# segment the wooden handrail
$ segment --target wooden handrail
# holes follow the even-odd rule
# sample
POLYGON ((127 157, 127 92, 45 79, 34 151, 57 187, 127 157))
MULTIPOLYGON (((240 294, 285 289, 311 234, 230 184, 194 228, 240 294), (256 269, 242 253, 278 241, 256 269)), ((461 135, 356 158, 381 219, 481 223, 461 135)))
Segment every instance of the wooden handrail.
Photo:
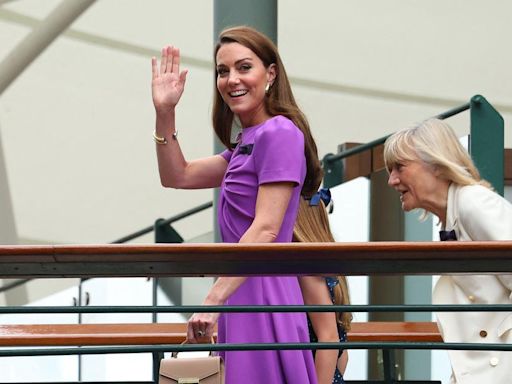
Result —
MULTIPOLYGON (((374 172, 377 172, 384 169, 383 151, 384 145, 382 144, 344 159, 344 182, 348 181, 358 177, 367 177, 374 172)), ((512 185, 512 148, 504 148, 504 184, 508 186, 512 185)), ((361 145, 362 143, 349 142, 339 145, 339 151, 347 150, 361 145)))
POLYGON ((378 242, 356 243, 291 243, 269 244, 178 244, 136 245, 73 245, 27 246, 0 246, 0 278, 74 277, 171 276, 270 275, 290 275, 307 274, 316 275, 333 274, 356 275, 395 274, 489 273, 506 273, 512 271, 512 241, 495 242, 378 242))
MULTIPOLYGON (((30 346, 34 347, 53 346, 98 346, 180 344, 185 340, 186 330, 186 323, 138 323, 134 324, 77 324, 21 325, 0 325, 0 346, 9 347, 30 346)), ((353 322, 351 330, 348 334, 349 341, 370 342, 384 341, 405 342, 440 342, 442 339, 436 323, 432 322, 353 322)))

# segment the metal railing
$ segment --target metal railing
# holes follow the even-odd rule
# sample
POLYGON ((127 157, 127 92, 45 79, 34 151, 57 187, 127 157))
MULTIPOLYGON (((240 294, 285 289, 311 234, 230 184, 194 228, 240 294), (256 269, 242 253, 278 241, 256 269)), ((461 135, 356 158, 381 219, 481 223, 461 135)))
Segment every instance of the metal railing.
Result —
POLYGON ((209 208, 213 206, 213 202, 208 202, 200 205, 194 208, 185 211, 181 213, 171 217, 167 219, 159 219, 152 225, 130 234, 110 243, 117 244, 125 243, 139 237, 149 233, 155 230, 155 228, 161 227, 168 226, 178 221, 200 212, 209 208))
MULTIPOLYGON (((451 273, 465 272, 474 273, 505 273, 512 270, 512 241, 500 242, 407 243, 401 242, 351 243, 240 244, 195 244, 134 246, 126 245, 80 246, 0 246, 0 278, 11 278, 27 272, 36 274, 40 277, 71 276, 91 277, 101 264, 104 268, 100 273, 104 276, 135 276, 160 275, 173 276, 214 274, 219 275, 254 275, 263 272, 267 275, 300 274, 323 275, 326 271, 348 275, 372 274, 451 273), (210 271, 211 265, 217 265, 216 271, 210 271)), ((221 351, 247 350, 348 349, 381 349, 390 360, 390 354, 394 349, 467 350, 485 350, 512 351, 512 344, 387 342, 348 342, 343 343, 316 343, 189 345, 130 346, 9 349, 0 348, 0 356, 80 355, 116 353, 153 353, 156 365, 163 352, 204 350, 221 351)), ((512 312, 512 305, 500 305, 432 306, 427 305, 361 306, 274 306, 270 307, 250 306, 239 307, 217 306, 213 307, 193 306, 161 307, 42 307, 0 308, 0 313, 37 313, 162 312, 265 312, 362 311, 367 312, 390 311, 420 312, 429 311, 503 311, 512 312)), ((388 377, 387 383, 396 383, 395 378, 388 377)))
MULTIPOLYGON (((267 260, 263 263, 258 262, 258 255, 261 249, 256 250, 255 258, 251 260, 251 249, 244 248, 235 246, 230 250, 208 245, 208 259, 204 259, 203 249, 182 248, 182 252, 178 253, 171 249, 147 248, 145 255, 139 263, 124 262, 122 269, 114 256, 117 250, 113 248, 107 251, 100 246, 96 247, 102 256, 100 263, 86 261, 90 268, 76 272, 77 249, 71 246, 58 247, 43 250, 43 254, 59 258, 63 263, 58 261, 46 271, 41 271, 42 263, 24 260, 22 264, 8 266, 11 270, 4 270, 4 265, 0 264, 0 275, 51 277, 80 277, 84 280, 93 277, 112 276, 199 276, 240 275, 245 270, 254 275, 283 273, 282 265, 276 266, 267 260), (242 263, 232 257, 243 251, 242 263), (227 258, 212 260, 211 256, 219 256, 226 252, 227 258), (198 256, 203 268, 199 267, 193 256, 198 256), (68 263, 64 261, 70 254, 75 260, 68 263), (168 260, 163 261, 158 258, 164 254, 168 260), (176 258, 169 257, 168 251, 176 258), (182 259, 187 253, 187 260, 182 259)), ((512 270, 512 257, 503 257, 503 249, 496 249, 496 244, 470 244, 479 248, 480 257, 462 265, 459 260, 467 258, 469 248, 460 253, 458 248, 451 249, 449 245, 443 244, 442 249, 406 249, 414 259, 387 256, 377 262, 364 257, 375 252, 387 255, 386 244, 380 243, 384 248, 370 248, 363 251, 346 248, 342 259, 332 258, 332 253, 337 251, 322 243, 323 251, 307 248, 307 244, 299 244, 306 249, 292 249, 295 260, 290 259, 285 251, 282 263, 293 263, 293 268, 287 273, 332 274, 336 269, 341 274, 421 273, 474 272, 504 272, 512 270), (422 258, 425 253, 435 252, 438 264, 432 269, 432 257, 422 258), (391 261, 400 263, 387 270, 382 264, 391 261), (358 254, 356 258, 346 257, 347 249, 358 254), (326 250, 329 255, 323 259, 317 255, 326 250), (315 257, 313 263, 309 256, 315 257)), ((482 96, 476 95, 470 102, 437 115, 442 120, 467 110, 471 109, 471 132, 470 151, 484 178, 488 179, 499 192, 503 193, 503 167, 495 166, 503 163, 503 152, 495 149, 500 146, 503 150, 503 119, 482 96), (485 141, 481 136, 485 129, 485 141)), ((173 312, 184 313, 214 311, 225 312, 261 312, 275 311, 292 312, 317 312, 339 310, 374 312, 390 312, 397 311, 410 312, 486 310, 501 311, 511 311, 511 306, 444 306, 368 306, 363 309, 356 306, 327 307, 313 306, 260 308, 252 306, 232 308, 226 307, 208 308, 193 306, 157 307, 111 307, 107 309, 99 307, 64 308, 70 312, 58 312, 65 309, 54 307, 43 308, 31 307, 26 309, 58 311, 50 313, 101 313, 105 310, 119 312, 173 312)), ((388 352, 394 349, 480 349, 512 350, 511 345, 495 344, 429 343, 348 343, 295 343, 280 345, 250 344, 244 345, 215 345, 208 349, 217 350, 304 349, 383 349, 388 362, 392 360, 388 352)), ((323 160, 326 187, 338 184, 343 180, 343 165, 341 160, 383 144, 389 135, 335 155, 327 154, 323 160)), ((96 354, 128 352, 127 347, 81 347, 49 350, 39 349, 15 351, 20 356, 51 354, 96 354)), ((160 228, 167 228, 174 222, 213 206, 209 202, 165 220, 160 219, 150 226, 116 240, 111 244, 121 244, 160 228)), ((205 350, 204 346, 183 346, 169 345, 153 347, 132 347, 131 353, 148 352, 160 354, 165 351, 205 350)), ((22 285, 32 278, 17 281, 0 288, 0 292, 22 285)), ((27 312, 16 312, 19 308, 5 307, 0 313, 31 313, 27 312)), ((127 247, 123 250, 131 255, 135 254, 132 248, 127 247)), ((6 356, 7 351, 0 350, 0 356, 6 356)), ((82 266, 85 260, 78 257, 82 266)), ((510 243, 505 246, 510 252, 510 243)), ((91 255, 92 248, 86 254, 91 255)), ((275 260, 274 252, 271 260, 275 260)))
MULTIPOLYGON (((178 221, 207 209, 213 206, 213 202, 208 202, 166 219, 159 219, 154 222, 156 223, 111 242, 110 244, 123 244, 154 231, 158 231, 178 221)), ((0 287, 0 293, 2 293, 23 285, 34 279, 28 278, 11 282, 0 287)))
MULTIPOLYGON (((483 178, 489 181, 498 193, 503 195, 504 189, 504 159, 503 155, 504 141, 504 122, 502 117, 482 95, 474 95, 469 102, 434 116, 440 119, 446 119, 465 111, 470 110, 470 151, 473 159, 483 178)), ((327 187, 332 187, 341 184, 344 180, 343 159, 372 149, 383 144, 390 135, 386 135, 370 142, 333 154, 332 153, 325 155, 322 161, 325 175, 323 184, 327 187)))

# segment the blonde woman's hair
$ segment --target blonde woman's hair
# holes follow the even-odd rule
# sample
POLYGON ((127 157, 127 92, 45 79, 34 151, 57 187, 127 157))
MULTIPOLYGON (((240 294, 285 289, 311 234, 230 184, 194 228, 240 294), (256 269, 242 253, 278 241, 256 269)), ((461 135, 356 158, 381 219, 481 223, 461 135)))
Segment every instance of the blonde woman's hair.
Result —
POLYGON ((419 160, 437 170, 441 178, 462 186, 479 184, 491 189, 490 184, 481 178, 479 173, 469 154, 460 142, 452 128, 445 121, 435 118, 431 118, 411 127, 396 132, 387 139, 384 145, 384 159, 386 167, 389 173, 400 162, 419 160))
MULTIPOLYGON (((309 201, 302 198, 300 200, 299 211, 294 228, 293 237, 293 242, 335 242, 331 232, 326 209, 324 204, 321 200, 318 205, 309 206, 309 201)), ((345 276, 337 276, 338 283, 334 288, 334 304, 339 305, 346 305, 350 304, 348 285, 345 276)), ((337 322, 343 326, 346 331, 350 330, 353 315, 349 312, 341 312, 336 315, 337 322)))

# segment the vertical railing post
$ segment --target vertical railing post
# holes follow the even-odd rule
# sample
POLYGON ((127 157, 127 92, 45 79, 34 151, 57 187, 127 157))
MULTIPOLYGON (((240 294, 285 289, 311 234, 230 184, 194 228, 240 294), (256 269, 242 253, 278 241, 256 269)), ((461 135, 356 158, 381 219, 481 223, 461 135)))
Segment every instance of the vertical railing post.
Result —
POLYGON ((397 379, 396 374, 395 350, 385 349, 382 352, 383 364, 383 368, 384 384, 395 384, 397 379))
POLYGON ((154 225, 155 243, 182 243, 184 240, 168 221, 160 218, 155 221, 154 225))
POLYGON ((331 158, 334 157, 334 154, 330 153, 323 157, 322 161, 322 165, 324 172, 323 186, 326 188, 330 188, 340 184, 343 182, 343 171, 344 173, 343 164, 343 160, 340 159, 332 162, 331 158))
POLYGON ((482 95, 474 95, 470 101, 470 116, 471 120, 470 131, 470 153, 482 177, 491 183, 495 190, 503 196, 504 190, 504 119, 482 95))
POLYGON ((154 352, 152 353, 153 367, 153 384, 158 384, 159 382, 159 374, 160 364, 161 360, 165 357, 163 352, 154 352))
MULTIPOLYGON (((159 286, 165 291, 175 305, 182 305, 182 277, 169 277, 158 279, 160 278, 153 278, 152 295, 152 303, 153 307, 158 305, 157 295, 159 286)), ((154 225, 155 243, 183 243, 183 239, 167 220, 160 218, 155 221, 154 225)), ((157 323, 157 314, 155 311, 152 315, 152 322, 157 323)))

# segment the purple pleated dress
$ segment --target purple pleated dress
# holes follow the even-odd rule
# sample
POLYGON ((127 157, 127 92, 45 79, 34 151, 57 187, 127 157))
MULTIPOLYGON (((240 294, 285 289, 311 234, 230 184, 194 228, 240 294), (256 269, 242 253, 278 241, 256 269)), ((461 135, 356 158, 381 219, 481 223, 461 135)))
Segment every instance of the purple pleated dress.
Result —
MULTIPOLYGON (((243 129, 239 143, 234 151, 225 151, 221 154, 229 164, 221 188, 218 210, 219 225, 223 242, 236 243, 250 226, 254 218, 257 193, 259 185, 276 182, 292 182, 296 184, 279 233, 276 242, 288 242, 292 240, 293 228, 298 210, 300 194, 306 172, 303 134, 290 120, 282 116, 275 116, 262 124, 243 129)), ((242 383, 247 384, 312 384, 317 382, 313 357, 311 350, 295 351, 231 351, 223 353, 226 370, 226 384, 242 383)), ((265 343, 288 342, 309 342, 309 336, 306 315, 302 313, 231 313, 221 315, 218 326, 219 343, 265 343)), ((226 305, 303 305, 303 300, 297 277, 264 276, 248 278, 227 301, 226 305)))

